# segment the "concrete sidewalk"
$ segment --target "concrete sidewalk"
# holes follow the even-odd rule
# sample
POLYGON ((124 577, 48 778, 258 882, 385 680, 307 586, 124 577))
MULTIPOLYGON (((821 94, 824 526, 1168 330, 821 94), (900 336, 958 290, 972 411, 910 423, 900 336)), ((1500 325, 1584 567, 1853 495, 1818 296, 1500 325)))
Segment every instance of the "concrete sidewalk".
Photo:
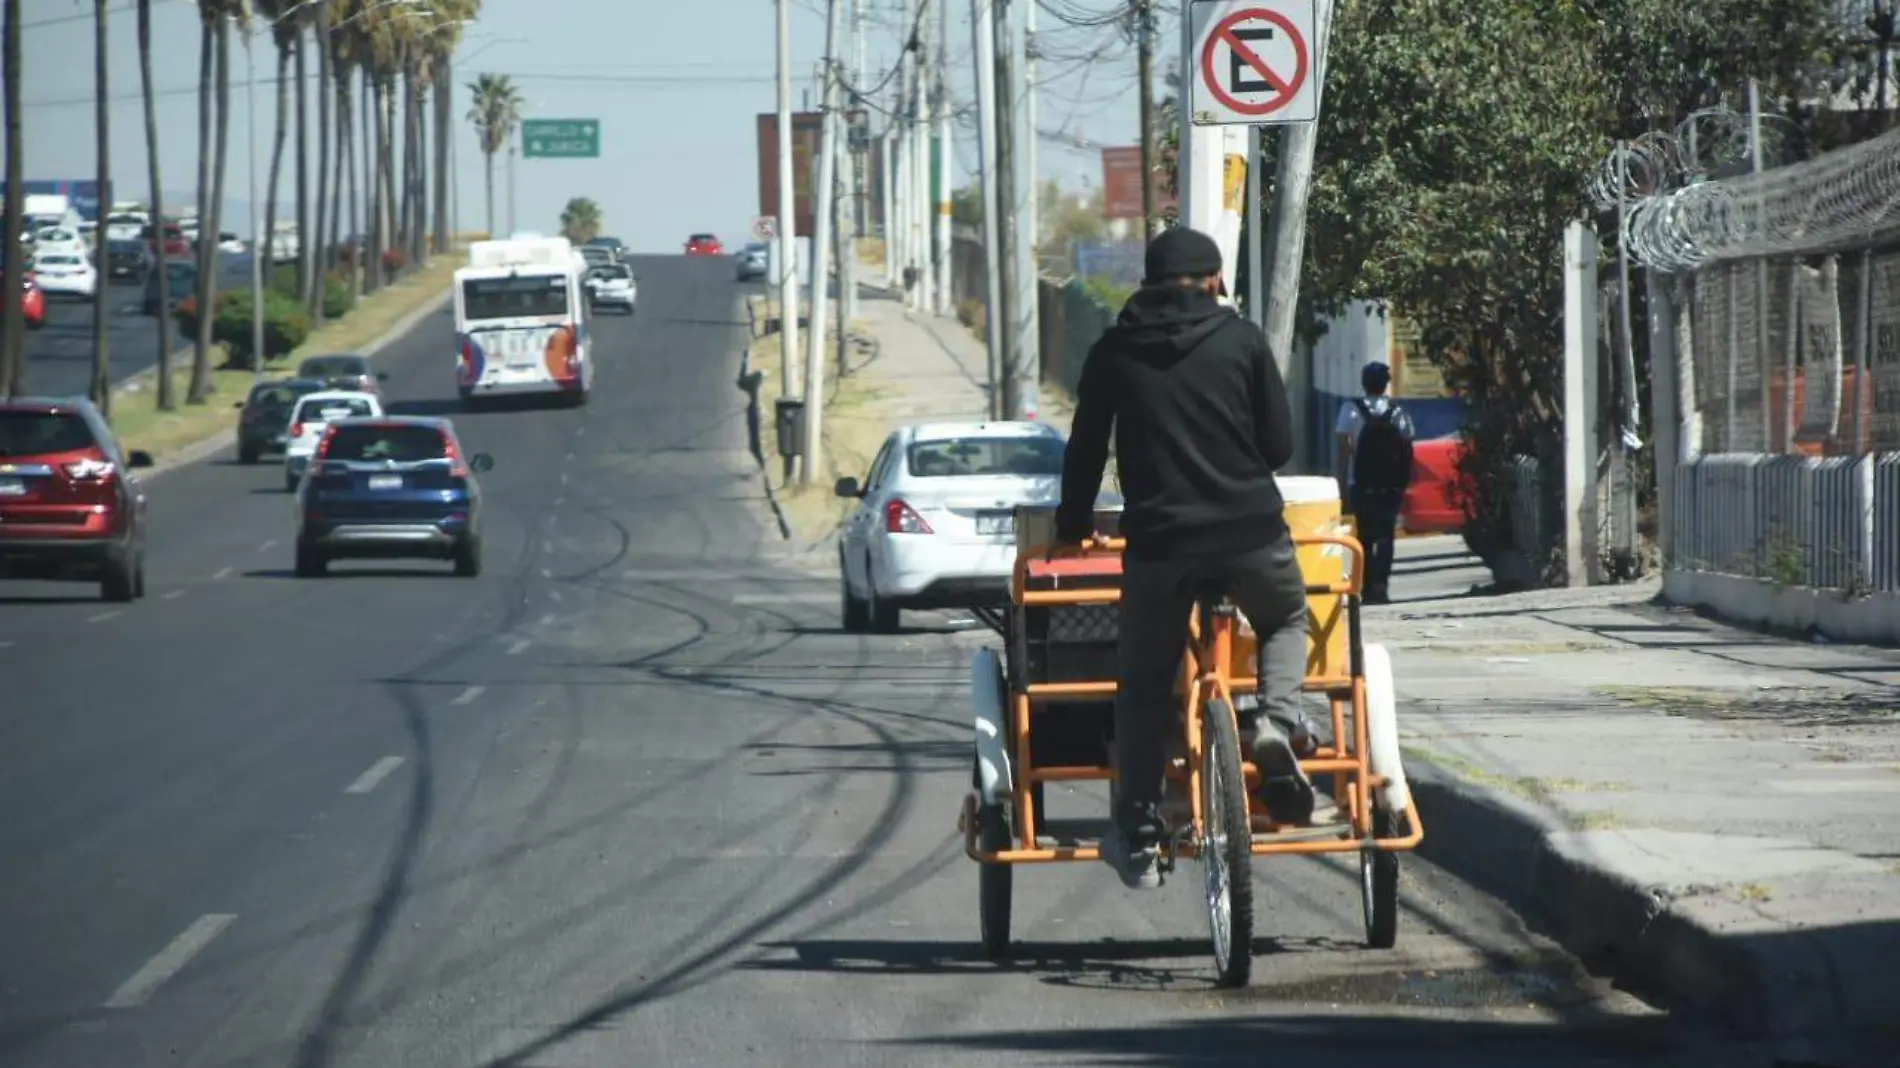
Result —
POLYGON ((1736 630, 1654 603, 1655 584, 1482 597, 1446 597, 1444 570, 1469 567, 1455 538, 1401 541, 1393 588, 1400 603, 1366 610, 1367 637, 1392 649, 1411 775, 1428 829, 1424 853, 1514 904, 1581 957, 1680 1004, 1708 1010, 1752 1036, 1781 1042, 1791 1064, 1900 1064, 1894 1052, 1859 1060, 1848 1033, 1900 1035, 1900 872, 1900 653, 1848 646, 1800 644, 1736 630))
MULTIPOLYGON (((862 480, 888 433, 901 425, 932 420, 982 420, 987 414, 988 380, 986 348, 960 321, 908 312, 898 298, 866 289, 860 300, 858 318, 851 324, 856 343, 846 374, 830 380, 823 426, 825 472, 808 487, 787 486, 779 475, 770 419, 778 384, 775 346, 763 346, 764 355, 753 369, 765 375, 758 388, 768 488, 789 540, 802 554, 829 557, 835 553, 835 535, 851 504, 831 496, 834 480, 849 475, 862 480)), ((1067 431, 1067 408, 1044 401, 1045 420, 1067 431)))

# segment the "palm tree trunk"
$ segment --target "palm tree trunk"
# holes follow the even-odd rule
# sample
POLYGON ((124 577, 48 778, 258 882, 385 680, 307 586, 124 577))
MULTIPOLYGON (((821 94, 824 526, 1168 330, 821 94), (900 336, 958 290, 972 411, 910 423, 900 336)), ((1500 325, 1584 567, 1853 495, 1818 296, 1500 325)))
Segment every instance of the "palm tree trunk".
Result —
POLYGON ((491 151, 484 151, 484 185, 486 228, 489 237, 494 238, 496 231, 495 206, 495 153, 491 151))
MULTIPOLYGON (((209 219, 201 222, 210 238, 208 245, 210 265, 207 288, 211 298, 203 305, 207 311, 201 317, 199 330, 208 354, 211 329, 215 319, 222 261, 217 239, 222 230, 223 208, 226 192, 230 101, 230 20, 219 19, 216 29, 216 110, 212 189, 209 219)), ((195 365, 187 403, 205 403, 211 392, 208 357, 202 366, 195 365)))
MULTIPOLYGON (((345 186, 349 172, 350 146, 350 114, 347 74, 338 77, 333 65, 335 121, 335 150, 333 164, 333 179, 330 197, 328 244, 334 258, 342 254, 345 186)), ((355 259, 350 259, 347 265, 346 279, 354 289, 355 259)), ((345 265, 338 260, 339 269, 345 265)))
POLYGON ((174 386, 171 363, 171 320, 168 313, 170 290, 164 247, 164 218, 158 133, 151 56, 151 0, 138 0, 138 49, 140 58, 145 130, 148 154, 148 178, 150 186, 150 212, 156 238, 156 284, 160 314, 155 317, 158 335, 157 407, 163 412, 175 408, 174 386))
POLYGON ((402 217, 400 246, 403 251, 405 260, 411 264, 415 263, 415 236, 419 226, 417 193, 420 179, 420 155, 417 150, 418 136, 417 118, 419 114, 420 83, 415 71, 411 69, 405 72, 403 97, 400 101, 403 169, 401 192, 402 217))
MULTIPOLYGON (((4 347, 0 349, 0 383, 9 397, 23 392, 24 366, 24 290, 23 285, 24 249, 21 242, 24 223, 23 196, 8 196, 5 203, 4 268, 3 329, 4 347)), ((21 116, 21 0, 4 0, 4 42, 0 46, 0 80, 4 86, 6 176, 8 190, 21 190, 24 180, 21 116)))
MULTIPOLYGON (((379 180, 382 186, 379 190, 381 249, 385 251, 397 248, 396 229, 399 207, 396 184, 396 117, 397 87, 394 78, 385 80, 380 90, 380 106, 378 115, 380 130, 379 141, 381 162, 379 180)), ((385 271, 382 276, 385 282, 393 281, 392 272, 385 271)))
POLYGON ((444 52, 436 58, 433 99, 434 107, 434 216, 433 220, 434 250, 438 255, 451 251, 449 169, 451 165, 450 141, 453 134, 453 83, 450 54, 444 52))
POLYGON ((364 272, 363 293, 373 292, 381 279, 379 236, 380 203, 379 160, 381 153, 377 82, 375 76, 366 68, 363 73, 361 88, 362 122, 361 139, 363 183, 360 202, 363 209, 359 237, 364 272))
POLYGON ((186 403, 202 403, 204 390, 208 389, 210 329, 213 318, 212 260, 206 252, 215 257, 215 241, 207 245, 205 238, 208 226, 213 144, 213 94, 215 82, 216 15, 203 15, 201 19, 199 110, 199 151, 196 198, 199 237, 196 250, 197 274, 194 297, 198 321, 193 340, 193 363, 186 403))
POLYGON ((428 256, 429 234, 428 198, 430 166, 428 149, 428 101, 430 90, 427 84, 418 83, 419 91, 414 104, 414 156, 415 162, 413 232, 411 240, 413 262, 419 264, 428 256))
POLYGON ((332 141, 332 96, 327 3, 316 6, 314 37, 318 64, 316 85, 318 102, 317 139, 318 143, 317 188, 314 206, 314 225, 311 235, 300 237, 300 242, 316 242, 314 260, 316 274, 309 308, 313 323, 321 324, 323 320, 323 298, 335 243, 326 240, 326 211, 329 205, 330 160, 332 141))
POLYGON ((262 247, 253 249, 253 255, 265 255, 262 270, 268 288, 272 288, 276 268, 274 235, 277 221, 278 194, 283 156, 288 132, 291 87, 289 81, 291 62, 289 47, 280 41, 278 55, 275 129, 265 191, 264 223, 259 242, 262 247))
POLYGON ((106 220, 109 209, 110 168, 109 163, 110 130, 109 123, 110 105, 108 66, 107 0, 94 0, 95 50, 97 184, 99 203, 99 217, 96 235, 95 261, 97 278, 93 312, 93 346, 90 397, 105 416, 110 417, 109 280, 108 242, 106 220))
MULTIPOLYGON (((305 38, 300 28, 293 44, 295 64, 296 179, 295 187, 298 234, 298 254, 296 264, 297 291, 307 302, 313 286, 313 265, 316 261, 318 243, 313 239, 309 178, 307 86, 307 66, 305 38)), ((300 20, 304 16, 297 12, 292 17, 300 20)))

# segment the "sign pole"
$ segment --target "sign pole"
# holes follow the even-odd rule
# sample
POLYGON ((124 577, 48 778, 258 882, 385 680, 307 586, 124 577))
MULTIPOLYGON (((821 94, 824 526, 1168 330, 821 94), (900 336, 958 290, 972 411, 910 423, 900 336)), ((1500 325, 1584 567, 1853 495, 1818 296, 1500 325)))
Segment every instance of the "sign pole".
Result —
POLYGON ((824 94, 823 98, 824 118, 812 242, 813 268, 811 274, 811 325, 805 375, 808 384, 800 484, 809 485, 824 469, 822 461, 822 419, 825 399, 824 376, 824 353, 831 301, 829 291, 829 257, 835 205, 835 174, 840 122, 837 49, 842 0, 828 0, 824 94))

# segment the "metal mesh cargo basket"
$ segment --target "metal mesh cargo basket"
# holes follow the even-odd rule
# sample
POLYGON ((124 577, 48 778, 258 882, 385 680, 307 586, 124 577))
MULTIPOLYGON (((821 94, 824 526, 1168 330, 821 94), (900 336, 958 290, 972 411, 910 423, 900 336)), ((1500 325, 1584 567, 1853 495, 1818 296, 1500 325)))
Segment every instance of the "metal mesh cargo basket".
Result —
POLYGON ((1048 615, 1046 639, 1054 643, 1116 643, 1119 639, 1119 606, 1110 604, 1097 605, 1057 606, 1047 609, 1048 615))

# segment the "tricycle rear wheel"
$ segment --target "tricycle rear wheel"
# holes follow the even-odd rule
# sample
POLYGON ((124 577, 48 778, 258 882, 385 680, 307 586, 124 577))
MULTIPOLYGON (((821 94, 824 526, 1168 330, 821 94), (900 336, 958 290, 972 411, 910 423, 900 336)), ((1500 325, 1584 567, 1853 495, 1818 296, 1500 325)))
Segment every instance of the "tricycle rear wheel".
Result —
POLYGON ((1201 857, 1219 986, 1244 987, 1250 979, 1253 926, 1251 869, 1252 830, 1235 713, 1227 702, 1217 699, 1208 701, 1202 716, 1202 799, 1203 838, 1201 857))
MULTIPOLYGON (((1004 960, 1009 953, 1013 886, 1013 866, 1000 863, 979 863, 979 915, 983 948, 987 959, 1004 960)), ((977 811, 979 848, 986 853, 1010 849, 1012 844, 1006 810, 999 805, 983 805, 977 811)))
MULTIPOLYGON (((1362 900, 1367 946, 1376 949, 1389 949, 1395 946, 1398 926, 1398 897, 1399 861, 1396 853, 1382 850, 1362 850, 1360 855, 1362 900)), ((1391 815, 1375 803, 1372 814, 1372 829, 1375 837, 1383 838, 1395 835, 1391 815)))

